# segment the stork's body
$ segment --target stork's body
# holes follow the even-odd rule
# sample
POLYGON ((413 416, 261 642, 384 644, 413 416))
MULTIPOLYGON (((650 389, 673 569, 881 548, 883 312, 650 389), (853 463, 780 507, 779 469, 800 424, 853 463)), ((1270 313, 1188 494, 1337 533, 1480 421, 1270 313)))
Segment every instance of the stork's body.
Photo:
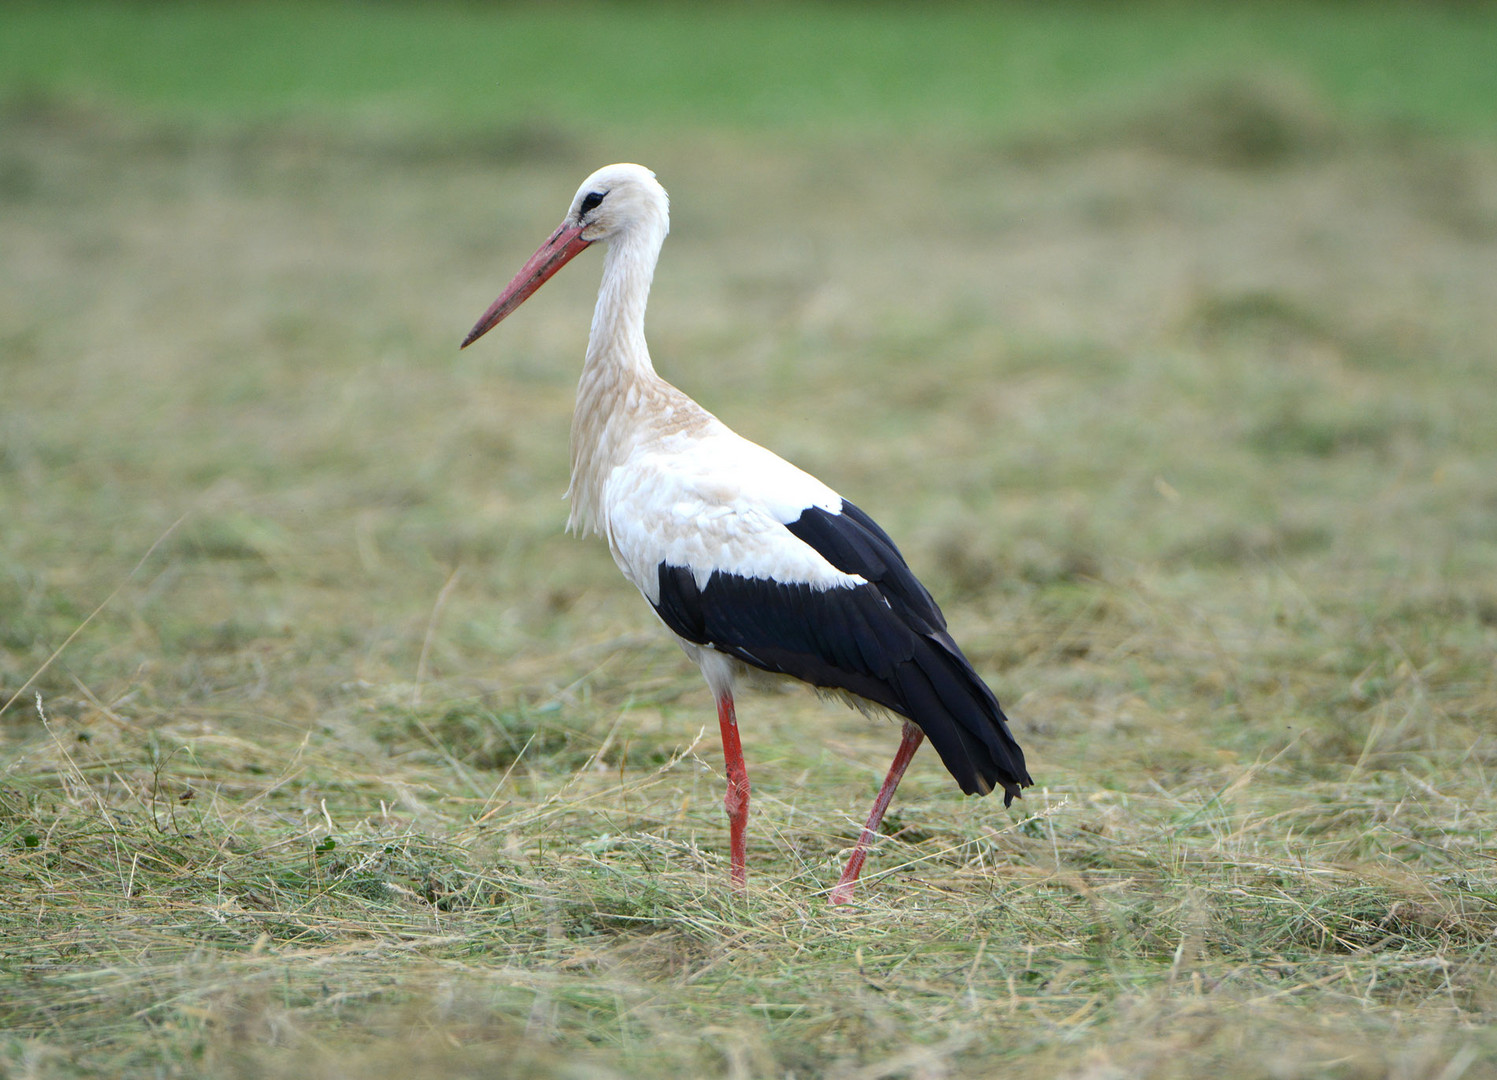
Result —
POLYGON ((984 793, 1001 786, 1007 802, 1031 782, 997 701, 946 632, 943 616, 887 536, 871 519, 812 476, 737 434, 654 372, 642 328, 650 283, 668 227, 668 200, 651 172, 637 165, 614 165, 596 172, 581 186, 564 221, 467 336, 465 347, 510 313, 570 258, 594 241, 609 244, 572 426, 571 529, 602 534, 619 566, 698 665, 717 701, 727 766, 732 878, 741 887, 746 877, 744 835, 749 793, 733 702, 734 684, 746 666, 795 677, 823 690, 843 692, 904 717, 903 742, 833 900, 847 901, 889 798, 921 739, 928 736, 965 793, 984 793))

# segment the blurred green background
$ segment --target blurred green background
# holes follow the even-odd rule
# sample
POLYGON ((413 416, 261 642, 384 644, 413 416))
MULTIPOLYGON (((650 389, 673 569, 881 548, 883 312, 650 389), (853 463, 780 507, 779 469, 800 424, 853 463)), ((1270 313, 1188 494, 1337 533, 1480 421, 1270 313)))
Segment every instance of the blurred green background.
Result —
POLYGON ((1006 133, 1057 120, 1081 108, 1135 104, 1192 79, 1258 71, 1295 78, 1355 120, 1401 119, 1456 133, 1491 137, 1497 129, 1496 13, 1489 4, 1116 3, 1014 4, 504 4, 296 3, 124 4, 28 3, 7 4, 0 58, 6 94, 57 94, 67 99, 144 109, 172 118, 222 122, 308 120, 480 130, 510 124, 560 124, 588 132, 646 133, 678 124, 729 130, 904 131, 930 128, 1006 133))

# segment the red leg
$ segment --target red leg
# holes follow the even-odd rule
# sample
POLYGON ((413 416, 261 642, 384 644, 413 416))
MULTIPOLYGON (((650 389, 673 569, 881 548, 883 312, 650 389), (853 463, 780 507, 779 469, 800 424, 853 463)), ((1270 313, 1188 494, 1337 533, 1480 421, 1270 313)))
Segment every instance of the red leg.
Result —
POLYGON ((725 804, 730 826, 730 849, 731 881, 735 888, 742 890, 746 885, 746 852, 745 829, 748 814, 750 787, 742 751, 732 695, 725 692, 718 700, 718 712, 723 744, 728 785, 725 804))
POLYGON ((879 825, 890 801, 905 771, 924 737, 922 730, 907 720, 903 726, 902 740, 854 850, 838 883, 830 892, 830 902, 835 905, 849 903, 852 899, 854 889, 865 860, 868 848, 877 833, 879 825))

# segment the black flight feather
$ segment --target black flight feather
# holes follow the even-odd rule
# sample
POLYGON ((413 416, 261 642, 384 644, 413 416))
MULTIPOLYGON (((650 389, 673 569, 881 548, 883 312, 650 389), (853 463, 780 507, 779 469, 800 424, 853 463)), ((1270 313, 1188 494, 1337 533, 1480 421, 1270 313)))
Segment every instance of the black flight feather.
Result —
POLYGON ((702 588, 689 568, 660 563, 657 614, 681 638, 722 651, 762 670, 792 676, 817 687, 851 692, 918 724, 964 792, 985 794, 996 786, 1004 788, 1006 804, 1032 782, 998 701, 952 640, 938 606, 910 570, 891 539, 863 511, 844 501, 841 514, 810 507, 785 528, 842 572, 864 578, 869 583, 852 588, 818 589, 805 582, 785 582, 714 572, 702 588))

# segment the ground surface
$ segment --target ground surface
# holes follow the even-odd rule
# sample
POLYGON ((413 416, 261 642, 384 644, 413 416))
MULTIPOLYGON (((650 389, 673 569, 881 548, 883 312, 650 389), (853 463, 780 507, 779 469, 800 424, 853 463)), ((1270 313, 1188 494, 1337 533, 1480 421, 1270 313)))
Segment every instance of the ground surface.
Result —
MULTIPOLYGON (((625 137, 576 122, 467 118, 448 128, 342 114, 335 94, 292 117, 241 116, 237 99, 172 113, 128 83, 87 89, 35 72, 4 101, 0 201, 0 728, 0 1071, 16 1075, 974 1076, 1485 1077, 1497 1076, 1495 769, 1497 758, 1497 160, 1468 107, 1388 118, 1336 81, 1162 66, 1127 103, 1103 108, 1057 92, 1062 123, 894 117, 820 128, 753 111, 714 126, 679 103, 625 137), (852 910, 823 901, 897 741, 897 730, 803 694, 748 696, 739 709, 754 787, 748 896, 728 891, 722 773, 708 694, 595 540, 563 538, 566 431, 597 266, 584 257, 482 344, 459 355, 455 343, 554 222, 586 172, 612 158, 645 159, 673 193, 673 225, 650 311, 658 367, 730 423, 842 489, 894 533, 1013 717, 1038 785, 1021 804, 962 798, 928 750, 915 759, 852 910)), ((1468 10, 1400 14, 1409 71, 1468 10)), ((1466 107, 1485 75, 1452 73, 1466 107)))

